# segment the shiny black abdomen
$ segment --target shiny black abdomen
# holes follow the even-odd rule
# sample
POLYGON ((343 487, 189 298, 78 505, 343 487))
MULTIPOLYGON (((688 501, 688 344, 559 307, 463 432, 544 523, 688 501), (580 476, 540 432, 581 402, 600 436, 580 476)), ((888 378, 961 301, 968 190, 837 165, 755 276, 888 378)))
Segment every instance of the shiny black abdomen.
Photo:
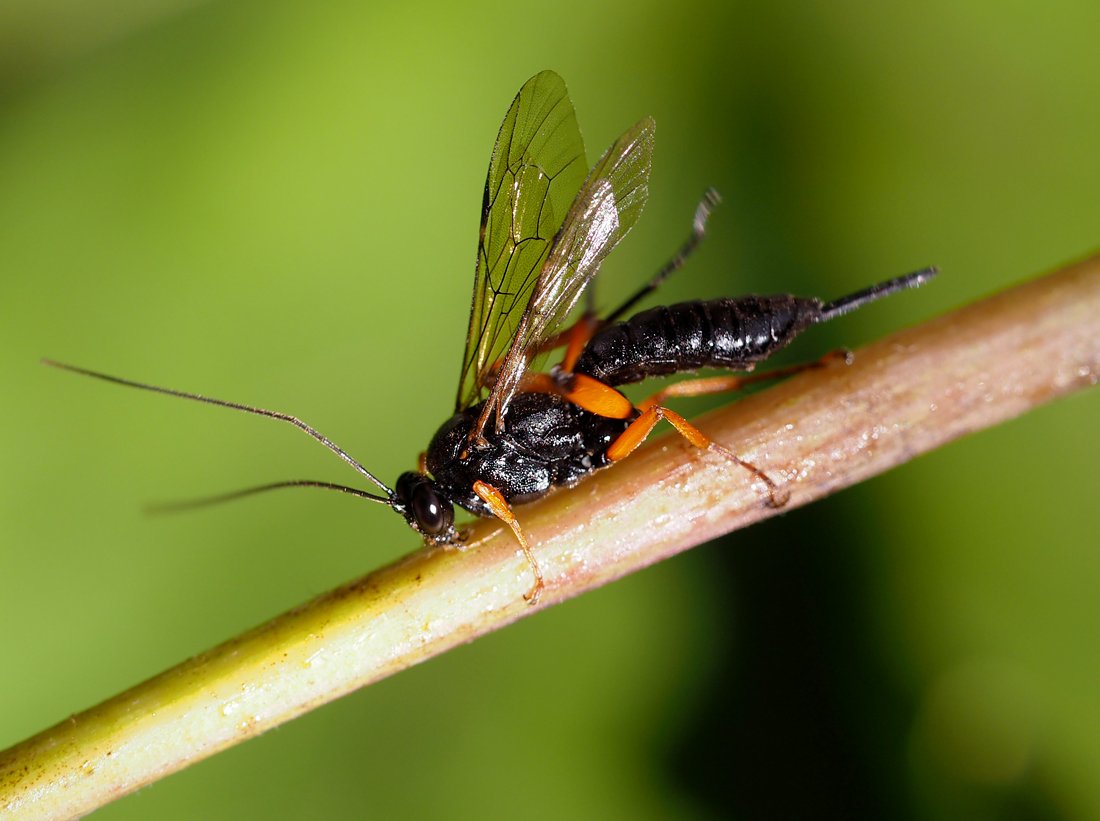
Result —
POLYGON ((486 442, 483 446, 470 446, 465 459, 459 458, 467 448, 468 435, 481 411, 480 404, 454 416, 439 429, 428 447, 426 465, 438 489, 455 503, 478 515, 491 515, 483 501, 472 490, 474 482, 479 479, 500 491, 509 503, 524 503, 545 494, 553 487, 571 485, 594 470, 607 465, 606 449, 626 428, 630 420, 609 419, 595 415, 556 395, 540 393, 517 393, 508 406, 503 429, 496 433, 491 422, 483 431, 486 442))
POLYGON ((717 367, 744 371, 788 344, 801 331, 820 320, 822 303, 818 300, 777 294, 773 296, 752 296, 688 302, 653 308, 600 329, 589 342, 573 369, 610 385, 628 384, 650 377, 693 371, 703 367, 717 367))

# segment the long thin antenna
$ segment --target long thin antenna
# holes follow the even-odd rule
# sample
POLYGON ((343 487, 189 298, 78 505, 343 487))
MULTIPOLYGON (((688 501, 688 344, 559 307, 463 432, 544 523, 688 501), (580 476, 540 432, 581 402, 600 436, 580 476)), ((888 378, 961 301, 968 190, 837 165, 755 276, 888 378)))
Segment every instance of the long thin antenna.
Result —
POLYGON ((698 204, 693 218, 692 233, 675 254, 651 279, 622 304, 601 320, 601 324, 608 324, 618 319, 646 296, 655 290, 673 273, 683 267, 687 259, 697 248, 705 236, 707 221, 712 211, 722 201, 717 189, 708 188, 702 199, 698 204))
POLYGON ((219 504, 277 489, 295 487, 310 487, 338 491, 392 506, 391 500, 386 497, 381 497, 353 487, 323 481, 309 480, 292 480, 271 483, 201 498, 188 500, 154 503, 146 506, 147 511, 153 513, 177 512, 219 504))
POLYGON ((393 506, 394 491, 371 473, 362 465, 336 444, 312 427, 296 417, 280 412, 222 400, 201 395, 142 383, 94 371, 80 367, 44 358, 42 364, 121 385, 233 409, 290 423, 323 445, 385 492, 388 498, 382 501, 393 506))
POLYGON ((868 287, 823 305, 819 322, 827 321, 851 312, 866 304, 904 289, 918 287, 931 279, 938 274, 938 268, 933 266, 868 287))

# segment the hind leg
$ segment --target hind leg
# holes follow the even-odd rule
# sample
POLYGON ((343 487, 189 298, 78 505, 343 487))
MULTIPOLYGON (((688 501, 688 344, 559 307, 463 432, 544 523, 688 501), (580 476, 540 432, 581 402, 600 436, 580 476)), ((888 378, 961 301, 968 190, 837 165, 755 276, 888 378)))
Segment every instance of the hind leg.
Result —
POLYGON ((659 421, 666 420, 686 439, 693 445, 702 449, 712 450, 722 454, 752 474, 767 486, 769 494, 769 504, 773 507, 781 507, 789 500, 789 492, 779 488, 769 476, 756 466, 742 459, 724 446, 710 439, 700 430, 679 414, 660 405, 654 404, 645 409, 612 444, 606 454, 611 461, 618 461, 629 455, 647 439, 659 421))
POLYGON ((838 350, 825 355, 821 359, 810 362, 797 364, 767 372, 738 375, 728 375, 691 379, 671 384, 649 397, 638 405, 639 409, 644 410, 653 405, 663 405, 667 399, 700 396, 735 391, 756 383, 784 378, 804 371, 826 366, 835 359, 842 358, 847 362, 851 362, 851 353, 845 350, 838 350))

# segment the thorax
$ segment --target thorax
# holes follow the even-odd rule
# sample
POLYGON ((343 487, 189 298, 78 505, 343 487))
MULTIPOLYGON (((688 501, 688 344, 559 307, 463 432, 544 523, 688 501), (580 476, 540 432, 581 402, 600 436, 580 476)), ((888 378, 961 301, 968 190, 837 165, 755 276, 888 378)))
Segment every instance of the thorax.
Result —
POLYGON ((485 504, 472 490, 474 482, 480 480, 499 490, 510 503, 523 503, 543 495, 555 486, 573 484, 586 474, 607 464, 605 453, 608 446, 625 428, 628 422, 596 416, 556 395, 541 393, 519 393, 509 405, 500 431, 490 421, 483 433, 484 442, 476 445, 467 442, 482 406, 476 405, 454 416, 442 425, 428 446, 426 465, 437 486, 457 504, 478 515, 488 515, 485 504))

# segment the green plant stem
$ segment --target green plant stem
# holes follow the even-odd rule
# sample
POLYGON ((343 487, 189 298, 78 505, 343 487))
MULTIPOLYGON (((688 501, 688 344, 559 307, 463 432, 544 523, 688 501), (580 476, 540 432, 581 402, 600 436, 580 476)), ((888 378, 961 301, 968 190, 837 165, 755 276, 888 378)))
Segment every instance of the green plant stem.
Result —
MULTIPOLYGON (((478 522, 467 550, 424 549, 299 607, 0 753, 0 806, 6 818, 74 817, 340 696, 554 604, 715 537, 777 513, 766 505, 767 491, 750 474, 716 453, 696 451, 677 436, 664 436, 610 470, 519 511, 548 583, 537 608, 524 603, 532 576, 511 533, 494 522, 478 522)), ((697 421, 702 430, 763 470, 790 494, 787 511, 883 471, 964 434, 984 429, 1061 395, 1096 383, 1100 374, 1100 257, 1093 258, 863 348, 849 367, 838 362, 733 403, 697 421)))

